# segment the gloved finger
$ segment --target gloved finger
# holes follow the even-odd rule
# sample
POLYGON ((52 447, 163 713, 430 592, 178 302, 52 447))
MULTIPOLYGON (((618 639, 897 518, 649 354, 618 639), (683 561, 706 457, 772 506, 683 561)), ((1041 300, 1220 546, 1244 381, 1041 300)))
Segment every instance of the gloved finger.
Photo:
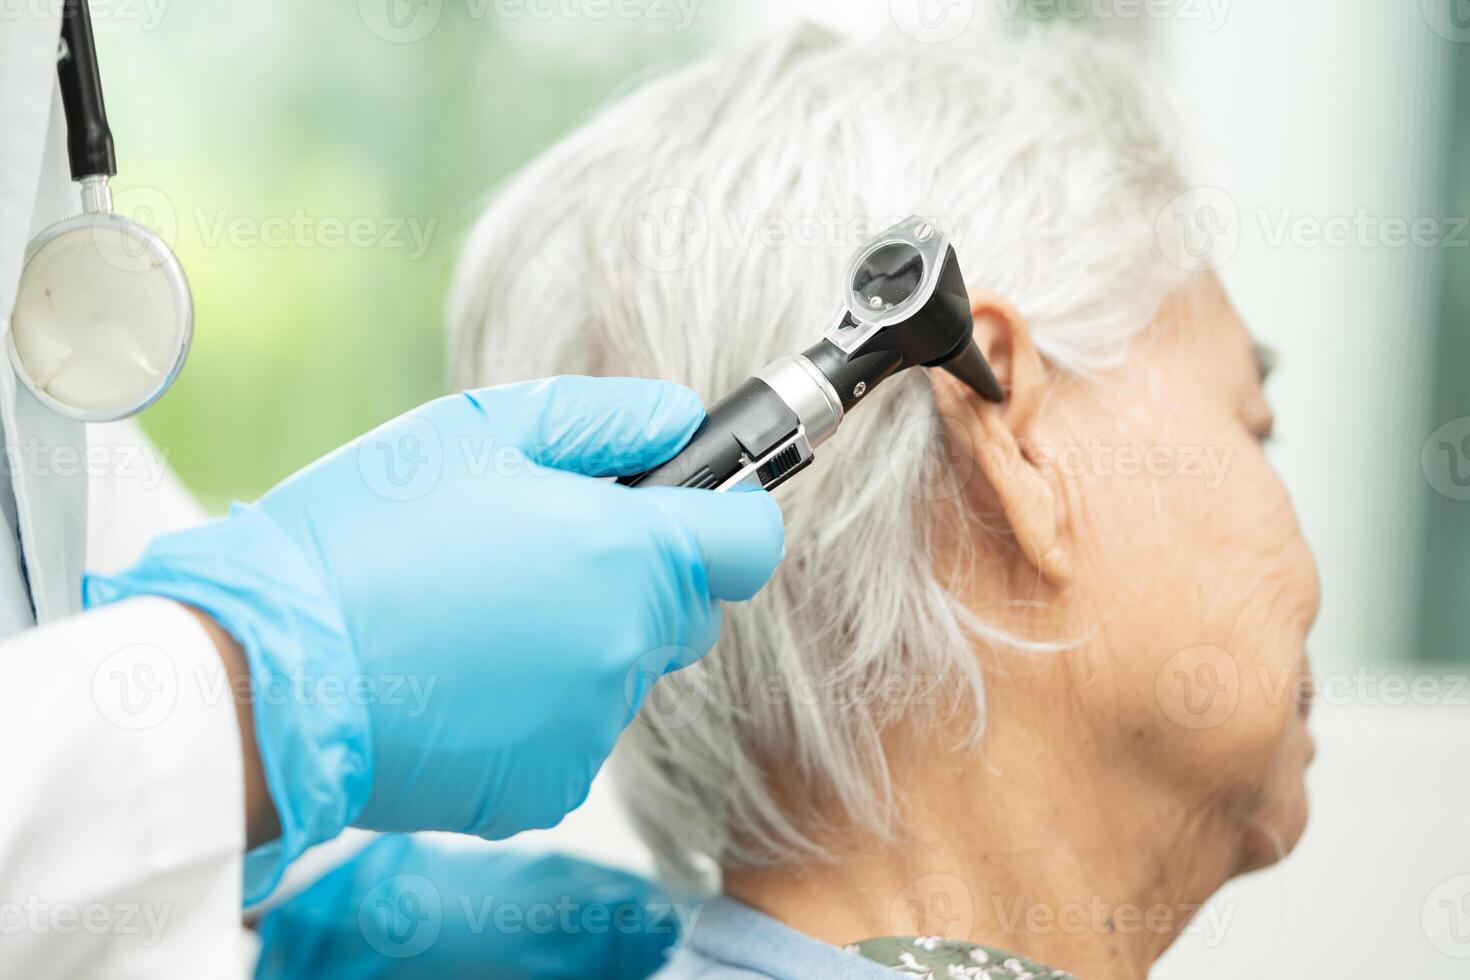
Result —
POLYGON ((713 598, 735 601, 748 600, 767 583, 784 555, 784 527, 780 508, 766 491, 737 489, 723 493, 682 488, 652 487, 628 491, 658 502, 695 536, 703 562, 710 593, 713 598))
POLYGON ((535 464, 594 477, 634 475, 667 461, 684 446, 706 415, 698 397, 688 388, 671 382, 631 378, 601 378, 563 376, 531 382, 469 391, 464 396, 482 412, 500 439, 515 445, 535 464))

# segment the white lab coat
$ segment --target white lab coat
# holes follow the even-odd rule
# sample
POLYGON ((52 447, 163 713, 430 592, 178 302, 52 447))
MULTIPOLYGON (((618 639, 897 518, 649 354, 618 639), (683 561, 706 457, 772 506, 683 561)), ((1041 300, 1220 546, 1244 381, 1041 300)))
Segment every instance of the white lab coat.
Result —
MULTIPOLYGON (((134 427, 107 427, 87 457, 85 428, 46 411, 18 384, 7 359, 0 355, 0 419, 12 465, 9 469, 30 602, 16 577, 0 608, 34 611, 39 627, 23 628, 0 644, 0 977, 212 978, 246 975, 247 945, 240 927, 243 830, 243 780, 235 710, 211 642, 187 611, 167 600, 136 600, 81 614, 77 598, 87 542, 88 467, 102 471, 93 484, 94 558, 107 562, 107 538, 131 553, 165 524, 189 520, 176 489, 138 462, 141 436, 134 427)), ((55 76, 60 4, 17 4, 0 21, 0 320, 9 320, 27 242, 36 230, 79 209, 66 167, 62 118, 55 76)))

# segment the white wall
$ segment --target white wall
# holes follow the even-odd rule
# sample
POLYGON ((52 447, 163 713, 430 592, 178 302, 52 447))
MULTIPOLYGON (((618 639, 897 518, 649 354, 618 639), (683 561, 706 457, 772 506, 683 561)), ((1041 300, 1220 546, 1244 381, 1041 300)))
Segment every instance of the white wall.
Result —
POLYGON ((1470 840, 1465 817, 1470 810, 1470 708, 1462 691, 1460 707, 1325 706, 1311 719, 1320 750, 1308 778, 1313 813, 1306 836, 1284 864, 1230 884, 1211 900, 1224 932, 1201 929, 1179 940, 1154 973, 1155 980, 1294 980, 1301 978, 1413 977, 1417 980, 1445 980, 1470 976, 1470 840))

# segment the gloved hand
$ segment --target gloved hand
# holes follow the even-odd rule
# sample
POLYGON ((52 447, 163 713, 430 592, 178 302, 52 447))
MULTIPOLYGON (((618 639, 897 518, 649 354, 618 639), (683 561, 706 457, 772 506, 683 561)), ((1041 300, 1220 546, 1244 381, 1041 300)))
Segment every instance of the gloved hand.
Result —
POLYGON ((446 847, 445 843, 394 835, 377 839, 342 866, 268 914, 258 926, 262 945, 255 980, 292 980, 321 977, 343 980, 395 980, 399 978, 506 978, 642 980, 662 965, 666 949, 676 941, 690 909, 670 902, 652 884, 632 874, 553 854, 537 855, 488 848, 446 847))
POLYGON ((89 577, 84 593, 90 605, 146 593, 171 597, 205 610, 241 644, 249 661, 257 742, 283 835, 247 858, 247 899, 263 897, 296 854, 351 824, 378 830, 449 830, 496 838, 554 824, 578 803, 653 680, 707 653, 719 630, 721 599, 746 600, 766 582, 783 553, 780 512, 766 493, 629 488, 591 477, 637 472, 667 460, 686 442, 704 415, 696 396, 676 384, 626 379, 560 378, 444 397, 365 435, 286 480, 253 506, 237 506, 219 522, 157 540, 134 568, 115 577, 89 577))

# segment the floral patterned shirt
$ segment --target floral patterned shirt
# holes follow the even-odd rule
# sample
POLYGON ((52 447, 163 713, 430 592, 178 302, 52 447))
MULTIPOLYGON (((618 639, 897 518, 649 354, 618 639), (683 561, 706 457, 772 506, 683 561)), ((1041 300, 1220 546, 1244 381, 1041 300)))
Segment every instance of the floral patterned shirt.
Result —
POLYGON ((889 937, 869 939, 846 947, 834 946, 805 935, 733 898, 722 896, 704 903, 682 942, 676 944, 667 963, 653 980, 893 980, 916 978, 935 980, 1072 980, 1067 973, 1051 970, 1017 956, 969 943, 934 937, 889 937))
POLYGON ((889 968, 901 975, 929 980, 1075 980, 1071 974, 1039 965, 1023 958, 972 943, 933 936, 887 937, 870 939, 844 947, 848 951, 889 968))

